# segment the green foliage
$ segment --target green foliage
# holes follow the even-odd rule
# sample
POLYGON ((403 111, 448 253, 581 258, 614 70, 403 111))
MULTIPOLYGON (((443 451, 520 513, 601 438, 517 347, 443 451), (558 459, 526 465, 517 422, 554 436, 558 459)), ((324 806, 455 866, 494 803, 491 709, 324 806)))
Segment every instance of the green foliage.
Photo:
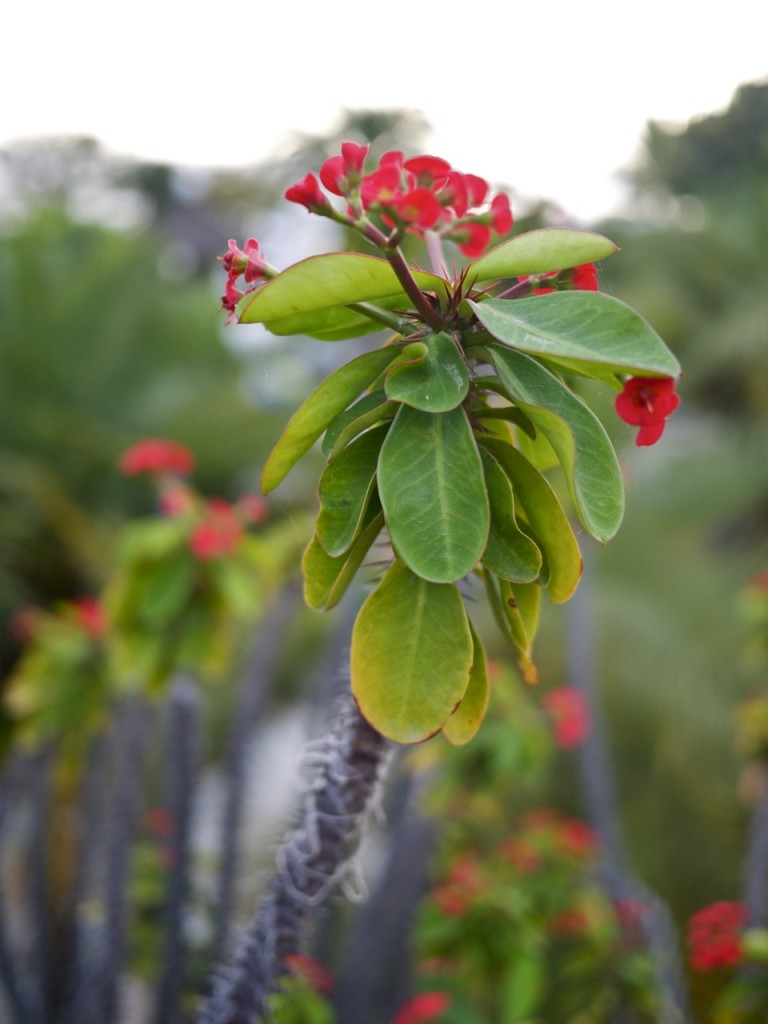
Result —
POLYGON ((55 742, 59 744, 60 764, 66 775, 79 772, 88 749, 90 737, 106 725, 110 700, 118 690, 110 668, 109 646, 101 611, 90 598, 78 603, 64 603, 52 612, 26 611, 31 635, 22 655, 4 685, 3 708, 12 726, 14 739, 22 748, 41 749, 55 742))
POLYGON ((382 734, 401 743, 420 742, 441 728, 462 699, 468 685, 475 647, 461 596, 455 584, 431 582, 414 574, 397 559, 361 608, 353 632, 350 658, 353 694, 364 716, 375 723, 382 734))
POLYGON ((489 513, 480 457, 473 433, 463 408, 433 415, 402 405, 382 447, 378 466, 378 486, 391 540, 400 557, 416 574, 434 582, 453 582, 470 573, 482 555, 487 542, 489 527, 489 513))
POLYGON ((6 619, 16 607, 30 602, 41 604, 101 587, 110 570, 113 532, 131 510, 137 511, 146 497, 139 488, 130 487, 114 470, 117 455, 138 437, 148 435, 177 437, 195 449, 205 483, 225 495, 232 487, 233 476, 250 463, 259 464, 272 433, 269 418, 251 406, 241 387, 241 365, 221 341, 217 312, 206 280, 164 280, 157 268, 166 241, 149 231, 121 231, 75 222, 52 204, 4 225, 0 237, 0 501, 0 619, 6 619))
POLYGON ((557 360, 557 364, 577 370, 582 363, 598 365, 588 368, 598 371, 602 368, 618 373, 646 376, 678 376, 681 366, 653 329, 636 312, 612 297, 598 293, 572 291, 520 299, 514 303, 491 299, 471 304, 479 320, 495 338, 511 348, 533 355, 557 360))
POLYGON ((617 246, 608 239, 595 233, 562 229, 542 229, 523 233, 499 245, 469 265, 467 276, 477 282, 522 275, 542 274, 604 259, 617 252, 617 246))
POLYGON ((598 420, 561 374, 593 377, 617 387, 616 373, 676 374, 680 367, 653 330, 626 306, 606 297, 576 293, 513 301, 472 291, 474 281, 494 276, 563 271, 582 260, 610 255, 616 247, 601 235, 553 230, 518 236, 470 265, 454 283, 410 270, 387 251, 385 260, 346 253, 326 254, 288 268, 241 301, 240 317, 281 333, 286 323, 311 334, 342 336, 351 310, 378 323, 398 281, 404 291, 399 300, 410 316, 386 346, 355 358, 319 385, 294 416, 266 462, 261 482, 265 491, 275 488, 322 434, 327 465, 319 484, 320 507, 314 536, 304 556, 305 597, 312 608, 332 608, 342 596, 384 524, 398 561, 365 605, 356 628, 352 662, 353 689, 364 712, 380 732, 404 742, 416 742, 444 727, 468 688, 472 664, 478 670, 471 689, 472 702, 449 729, 458 743, 477 729, 485 691, 478 637, 469 642, 466 623, 454 674, 435 669, 433 643, 422 634, 437 621, 438 599, 462 603, 458 591, 440 589, 476 572, 482 574, 496 620, 515 651, 525 678, 538 678, 531 652, 538 622, 540 585, 558 602, 571 596, 581 573, 581 556, 561 503, 542 473, 554 461, 561 465, 579 517, 590 533, 603 542, 615 534, 623 513, 623 488, 613 448, 598 420), (446 329, 434 330, 417 322, 430 303, 439 303, 446 329))
MULTIPOLYGON (((335 336, 327 337, 328 333, 353 327, 352 334, 357 334, 358 317, 349 318, 348 304, 376 301, 386 308, 409 306, 409 301, 387 260, 356 253, 330 253, 308 258, 286 269, 254 294, 242 299, 237 312, 241 323, 263 323, 271 332, 279 335, 303 333, 316 336, 318 327, 324 340, 338 340, 335 336), (330 310, 318 324, 316 317, 318 312, 330 310)), ((418 287, 446 294, 446 281, 434 275, 420 272, 414 274, 418 287)), ((363 316, 369 323, 369 330, 378 330, 378 324, 363 316)))

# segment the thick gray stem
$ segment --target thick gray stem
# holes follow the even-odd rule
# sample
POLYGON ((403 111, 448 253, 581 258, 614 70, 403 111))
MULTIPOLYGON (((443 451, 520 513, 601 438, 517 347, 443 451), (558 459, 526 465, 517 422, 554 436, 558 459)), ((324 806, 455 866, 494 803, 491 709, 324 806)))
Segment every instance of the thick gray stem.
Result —
POLYGON ((267 995, 276 990, 279 977, 285 973, 285 957, 299 950, 306 918, 340 885, 378 790, 388 756, 389 743, 361 717, 350 694, 341 698, 333 729, 316 757, 317 773, 306 793, 298 827, 288 835, 277 853, 277 868, 256 918, 237 948, 233 966, 220 973, 214 982, 214 989, 199 1018, 199 1024, 256 1024, 264 1019, 267 995))

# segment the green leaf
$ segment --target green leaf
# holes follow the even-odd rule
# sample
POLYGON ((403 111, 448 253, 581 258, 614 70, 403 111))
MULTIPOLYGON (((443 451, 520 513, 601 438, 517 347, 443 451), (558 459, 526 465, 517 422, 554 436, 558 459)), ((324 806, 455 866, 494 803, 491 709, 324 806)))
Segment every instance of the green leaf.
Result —
POLYGON ((362 714, 380 733, 400 743, 416 743, 428 738, 442 728, 465 693, 473 658, 473 643, 462 598, 456 584, 436 584, 414 575, 399 561, 395 561, 380 583, 363 604, 353 630, 350 660, 352 690, 362 714))
POLYGON ((364 433, 331 460, 320 478, 318 490, 320 502, 320 509, 316 523, 316 535, 326 552, 332 556, 339 556, 351 545, 360 527, 363 515, 374 487, 378 456, 387 428, 380 427, 364 433))
MULTIPOLYGON (((340 341, 387 329, 378 320, 374 320, 357 310, 344 306, 333 306, 327 308, 298 313, 265 322, 264 327, 276 336, 306 335, 322 341, 333 342, 340 341)), ((387 311, 394 312, 410 307, 410 303, 401 291, 393 296, 380 297, 375 300, 376 306, 387 311)))
POLYGON ((473 659, 469 679, 466 690, 459 706, 443 727, 443 733, 450 743, 456 746, 464 745, 476 734, 485 716, 489 700, 489 683, 485 650, 471 620, 467 618, 473 642, 473 659))
POLYGON ((327 429, 320 448, 328 460, 339 451, 353 438, 367 429, 382 421, 394 418, 399 404, 387 401, 384 389, 378 389, 372 393, 364 396, 337 416, 327 429))
POLYGON ((545 228, 523 233, 497 246, 468 266, 468 279, 478 282, 492 279, 546 273, 601 260, 618 251, 618 247, 604 236, 591 232, 566 229, 545 228))
MULTIPOLYGON (((527 683, 536 684, 539 680, 539 672, 530 656, 534 635, 529 633, 528 624, 518 607, 516 596, 511 584, 503 579, 496 579, 486 570, 483 576, 492 612, 503 635, 517 655, 519 667, 523 678, 527 683)), ((536 584, 531 584, 529 589, 541 592, 541 587, 536 584)))
POLYGON ((496 458, 512 482, 517 508, 521 506, 525 516, 524 529, 536 543, 544 557, 540 581, 547 586, 550 598, 555 603, 563 602, 573 594, 580 578, 582 567, 581 553, 571 527, 557 497, 546 479, 511 445, 498 438, 484 437, 482 443, 496 458))
POLYGON ((614 536, 621 522, 624 508, 623 484, 620 471, 612 445, 603 427, 589 408, 552 374, 534 359, 522 353, 494 344, 485 348, 499 375, 515 401, 545 435, 557 454, 565 473, 579 517, 587 530, 599 541, 606 542, 614 536))
POLYGON ((541 998, 547 982, 547 966, 545 958, 539 950, 530 949, 526 950, 518 949, 510 959, 509 964, 501 985, 504 1024, 529 1024, 541 1013, 541 998))
MULTIPOLYGON (((310 257, 287 268, 254 293, 246 296, 237 307, 238 319, 243 323, 274 323, 299 314, 313 314, 317 311, 362 302, 396 298, 402 308, 413 308, 393 270, 387 260, 363 254, 349 253, 329 253, 310 257)), ((447 281, 429 273, 414 272, 413 276, 421 289, 446 295, 447 281)), ((348 311, 340 311, 343 323, 348 319, 348 311)), ((331 322, 327 317, 322 325, 327 329, 331 322)))
POLYGON ((146 563, 141 570, 138 591, 139 599, 134 611, 139 620, 159 629, 166 626, 180 614, 193 597, 193 586, 197 568, 193 560, 185 550, 177 554, 151 565, 146 563))
POLYGON ((533 541, 519 529, 515 516, 513 491, 509 479, 493 456, 488 451, 481 451, 486 484, 490 507, 490 529, 487 546, 482 558, 483 563, 497 575, 505 579, 524 583, 534 581, 538 576, 543 563, 541 553, 533 541))
POLYGON ((259 578, 244 565, 236 562, 229 558, 212 560, 207 566, 207 571, 219 597, 231 613, 241 617, 254 615, 258 610, 262 601, 261 588, 255 585, 259 578))
POLYGON ((483 553, 488 538, 490 516, 480 457, 472 430, 462 408, 433 415, 403 405, 399 411, 382 446, 378 469, 378 487, 391 540, 398 555, 413 572, 427 580, 445 583, 457 580, 471 572, 483 553))
POLYGON ((437 332, 420 339, 425 346, 424 356, 410 361, 398 361, 387 373, 385 387, 387 397, 424 411, 434 413, 450 411, 461 404, 468 393, 469 377, 467 367, 451 336, 445 332, 437 332))
POLYGON ((470 303, 480 322, 496 339, 513 348, 530 354, 596 364, 595 368, 625 374, 677 377, 681 366, 659 336, 643 318, 623 302, 602 293, 576 290, 513 300, 489 299, 481 303, 470 303))
POLYGON ((349 549, 342 555, 335 557, 328 555, 315 535, 310 542, 303 556, 302 565, 304 576, 304 595, 307 605, 314 610, 329 610, 336 606, 346 592, 369 550, 384 526, 384 518, 377 499, 372 499, 366 511, 361 531, 349 549))
POLYGON ((399 353, 403 345, 394 345, 364 354, 352 360, 333 373, 316 388, 299 408, 287 425, 286 429, 269 456, 263 470, 261 483, 264 494, 275 488, 340 413, 369 386, 399 353))

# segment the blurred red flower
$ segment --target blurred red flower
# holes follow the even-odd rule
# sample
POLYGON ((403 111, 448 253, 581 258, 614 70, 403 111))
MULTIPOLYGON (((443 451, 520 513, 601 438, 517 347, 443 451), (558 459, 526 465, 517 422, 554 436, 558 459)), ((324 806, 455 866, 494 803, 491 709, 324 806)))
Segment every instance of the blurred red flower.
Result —
POLYGON ((690 953, 691 966, 696 972, 704 973, 739 963, 743 954, 741 931, 746 921, 747 913, 746 908, 738 902, 718 901, 700 910, 689 919, 688 926, 687 943, 690 953))
POLYGON ((193 469, 195 461, 192 452, 184 446, 176 442, 164 439, 146 439, 140 441, 124 452, 119 461, 119 470, 126 475, 135 475, 141 473, 172 473, 185 476, 193 469))
POLYGON ((404 1004, 391 1024, 424 1024, 424 1022, 435 1021, 451 1005, 451 996, 445 992, 427 992, 413 997, 404 1004))
POLYGON ((587 737, 589 730, 589 716, 585 697, 581 691, 572 686, 561 686, 550 691, 543 697, 543 704, 552 722, 555 744, 564 749, 570 749, 581 745, 587 737))

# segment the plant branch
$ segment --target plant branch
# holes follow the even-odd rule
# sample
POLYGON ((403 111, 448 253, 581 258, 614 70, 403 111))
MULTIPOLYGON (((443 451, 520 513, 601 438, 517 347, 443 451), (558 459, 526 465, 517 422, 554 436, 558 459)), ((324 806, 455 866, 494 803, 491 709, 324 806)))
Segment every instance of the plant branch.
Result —
POLYGON ((375 799, 388 757, 390 744, 361 717, 349 692, 344 696, 331 734, 325 739, 315 761, 318 772, 306 792, 299 825, 284 841, 277 854, 277 868, 257 916, 241 941, 233 966, 218 973, 212 994, 199 1016, 199 1024, 256 1024, 264 1019, 269 994, 278 990, 279 978, 286 973, 285 958, 299 949, 306 919, 337 887, 349 871, 351 855, 375 799))

